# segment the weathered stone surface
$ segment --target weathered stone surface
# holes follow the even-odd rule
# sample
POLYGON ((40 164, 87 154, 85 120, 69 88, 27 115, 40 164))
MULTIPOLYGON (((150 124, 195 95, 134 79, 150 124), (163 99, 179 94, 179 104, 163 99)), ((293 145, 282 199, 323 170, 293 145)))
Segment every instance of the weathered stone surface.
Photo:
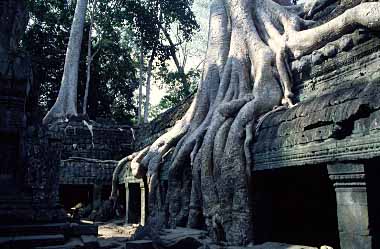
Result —
POLYGON ((80 237, 84 245, 84 248, 92 249, 96 249, 99 248, 99 244, 97 239, 96 236, 92 235, 84 235, 80 236, 80 237))
POLYGON ((181 103, 175 107, 168 110, 152 121, 148 124, 145 124, 140 127, 136 128, 134 148, 135 151, 138 151, 151 144, 159 137, 170 129, 175 123, 177 121, 182 118, 182 117, 189 107, 192 101, 194 96, 191 95, 181 103))
POLYGON ((369 211, 370 211, 368 199, 366 174, 364 164, 358 163, 330 163, 328 167, 329 176, 334 185, 336 194, 338 223, 340 236, 341 248, 376 248, 376 228, 374 228, 374 223, 370 219, 369 211))
POLYGON ((92 224, 85 224, 71 223, 68 231, 70 236, 75 236, 88 235, 92 235, 97 236, 98 234, 98 225, 92 224))
POLYGON ((57 235, 42 235, 24 236, 4 237, 0 238, 0 244, 1 248, 18 249, 28 249, 40 246, 59 245, 63 244, 64 242, 64 237, 61 233, 57 235))
MULTIPOLYGON (((265 118, 260 127, 253 150, 254 152, 255 170, 260 170, 288 166, 318 164, 333 160, 350 160, 374 158, 380 154, 377 141, 379 112, 380 76, 378 69, 380 55, 379 38, 374 37, 362 43, 353 42, 357 45, 347 52, 341 50, 336 57, 325 60, 320 66, 314 66, 310 72, 303 69, 298 74, 294 74, 302 84, 295 85, 299 90, 297 95, 302 101, 293 108, 276 112, 265 118)), ((350 36, 359 35, 355 33, 350 36)))
POLYGON ((63 145, 62 154, 62 160, 74 157, 104 160, 119 160, 124 156, 132 152, 135 136, 135 131, 131 126, 115 125, 109 125, 97 123, 89 121, 78 121, 72 120, 68 122, 56 124, 50 127, 50 130, 58 134, 62 134, 62 141, 63 145))
POLYGON ((0 3, 1 17, 7 19, 0 24, 2 30, 12 28, 12 24, 16 25, 10 35, 5 32, 0 35, 3 48, 7 48, 6 53, 0 53, 0 135, 1 139, 0 144, 0 155, 1 165, 0 176, 2 184, 0 191, 0 218, 4 224, 39 222, 59 222, 65 220, 65 215, 57 204, 58 198, 58 170, 57 165, 61 151, 59 139, 56 134, 51 134, 43 128, 33 127, 27 128, 27 123, 25 107, 30 87, 31 64, 29 57, 16 49, 11 43, 18 42, 25 27, 21 19, 27 16, 25 10, 24 1, 4 1, 0 3), (4 45, 4 39, 7 40, 8 45, 4 45), (8 52, 13 55, 8 57, 8 52))
MULTIPOLYGON (((284 243, 271 242, 267 242, 263 244, 250 247, 245 247, 248 249, 248 248, 251 249, 317 249, 319 248, 306 246, 297 245, 293 245, 284 243)), ((229 247, 229 249, 237 249, 240 247, 229 247)))
POLYGON ((207 242, 210 243, 210 239, 206 235, 206 231, 177 227, 179 228, 173 229, 165 229, 160 232, 159 240, 158 238, 154 243, 152 240, 140 240, 130 241, 126 243, 126 248, 136 249, 145 248, 152 248, 154 244, 160 248, 175 249, 185 248, 192 249, 198 248, 207 242))
POLYGON ((149 249, 153 248, 152 241, 150 240, 139 240, 135 241, 130 241, 126 242, 126 249, 149 249))
POLYGON ((60 165, 60 184, 104 184, 110 184, 112 180, 112 175, 115 168, 117 164, 117 161, 109 160, 101 160, 85 158, 78 158, 74 157, 65 160, 61 160, 60 165))
POLYGON ((69 223, 52 223, 48 224, 42 224, 20 225, 0 225, 0 234, 3 236, 30 235, 46 235, 63 234, 67 231, 69 227, 69 223))
POLYGON ((202 240, 206 239, 206 231, 186 228, 177 227, 179 228, 173 229, 164 229, 160 235, 160 239, 161 245, 165 247, 166 248, 196 248, 202 245, 202 240))

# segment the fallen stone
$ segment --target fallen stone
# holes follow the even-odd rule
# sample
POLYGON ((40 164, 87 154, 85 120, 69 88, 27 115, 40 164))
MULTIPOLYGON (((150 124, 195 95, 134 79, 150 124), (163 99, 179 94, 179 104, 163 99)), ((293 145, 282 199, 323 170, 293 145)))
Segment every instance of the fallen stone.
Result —
POLYGON ((64 245, 64 235, 60 234, 56 234, 58 235, 45 235, 25 236, 16 236, 12 238, 11 244, 13 248, 21 249, 22 248, 31 248, 39 246, 64 245))
POLYGON ((315 247, 304 246, 298 245, 292 245, 283 243, 273 242, 268 242, 259 245, 251 246, 242 247, 244 246, 224 246, 213 244, 205 244, 197 249, 319 249, 315 247))
POLYGON ((121 246, 123 246, 114 241, 110 240, 99 240, 99 248, 102 249, 112 249, 117 248, 121 246))
POLYGON ((160 235, 161 243, 165 248, 175 249, 178 248, 197 248, 199 247, 203 244, 202 240, 206 238, 206 231, 186 228, 177 227, 179 228, 173 229, 164 229, 160 235))
POLYGON ((83 243, 85 248, 92 249, 94 249, 99 248, 99 244, 97 239, 98 238, 93 235, 84 235, 80 236, 80 237, 83 243))
POLYGON ((85 224, 71 223, 70 226, 70 235, 75 236, 87 235, 91 235, 98 236, 98 226, 94 224, 85 224))
POLYGON ((284 243, 272 242, 266 242, 266 243, 258 245, 247 247, 228 247, 228 249, 244 249, 242 248, 249 249, 319 249, 315 247, 304 246, 300 245, 293 245, 284 243))
POLYGON ((130 241, 126 242, 126 249, 152 249, 153 247, 152 241, 150 240, 138 240, 134 241, 130 241))

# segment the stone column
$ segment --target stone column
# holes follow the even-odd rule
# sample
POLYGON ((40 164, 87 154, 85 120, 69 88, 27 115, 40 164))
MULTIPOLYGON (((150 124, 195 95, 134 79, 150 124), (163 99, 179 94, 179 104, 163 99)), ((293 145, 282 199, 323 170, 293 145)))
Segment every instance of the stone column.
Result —
POLYGON ((141 181, 140 184, 141 201, 141 222, 140 220, 141 225, 145 225, 146 217, 146 211, 145 213, 146 205, 146 201, 145 190, 145 186, 143 181, 141 181))
POLYGON ((126 197, 125 202, 125 208, 126 212, 125 217, 125 223, 128 224, 129 222, 129 188, 128 181, 125 180, 125 192, 126 194, 125 199, 126 197))
POLYGON ((328 172, 330 178, 334 184, 336 194, 338 223, 341 249, 354 249, 352 248, 368 249, 372 249, 372 238, 369 227, 369 217, 368 206, 366 177, 363 164, 347 163, 337 163, 328 165, 328 172))

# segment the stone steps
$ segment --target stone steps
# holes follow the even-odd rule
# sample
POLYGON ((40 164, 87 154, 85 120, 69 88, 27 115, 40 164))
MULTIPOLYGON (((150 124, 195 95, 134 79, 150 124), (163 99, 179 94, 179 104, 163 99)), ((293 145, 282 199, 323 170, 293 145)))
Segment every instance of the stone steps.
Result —
POLYGON ((36 235, 22 236, 18 236, 0 237, 0 248, 9 249, 27 249, 39 246, 44 246, 63 245, 65 241, 65 238, 63 234, 56 234, 52 235, 36 235))
POLYGON ((89 224, 63 223, 52 223, 48 224, 13 225, 0 225, 0 249, 28 249, 32 248, 51 249, 70 249, 74 248, 95 249, 99 247, 97 239, 98 229, 96 225, 89 224))
POLYGON ((79 249, 107 249, 103 247, 100 247, 99 243, 96 237, 92 235, 85 235, 83 236, 78 237, 74 238, 71 238, 68 242, 63 245, 53 246, 43 246, 35 247, 32 249, 74 249, 72 248, 79 249))
POLYGON ((69 227, 69 223, 51 223, 53 224, 49 224, 17 225, 0 225, 0 235, 3 236, 12 236, 33 235, 48 235, 61 234, 65 234, 69 227))

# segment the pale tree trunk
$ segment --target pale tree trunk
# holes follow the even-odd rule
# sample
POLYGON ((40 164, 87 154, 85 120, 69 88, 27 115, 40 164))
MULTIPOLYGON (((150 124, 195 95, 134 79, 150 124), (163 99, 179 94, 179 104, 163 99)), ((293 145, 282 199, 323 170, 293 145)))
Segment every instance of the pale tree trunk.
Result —
POLYGON ((43 119, 43 123, 46 124, 56 121, 64 121, 71 116, 77 116, 77 94, 78 74, 80 55, 83 34, 83 30, 88 0, 78 0, 77 1, 74 17, 72 24, 68 46, 67 48, 63 75, 61 85, 57 99, 53 106, 43 119))
POLYGON ((142 120, 142 116, 143 98, 143 84, 144 66, 144 55, 142 46, 141 46, 139 62, 140 64, 140 73, 139 86, 138 105, 138 119, 137 124, 140 125, 142 120))
POLYGON ((148 123, 149 121, 149 117, 150 101, 151 83, 152 68, 155 56, 155 49, 153 49, 150 59, 148 63, 147 73, 146 86, 146 96, 144 108, 144 123, 148 123))
POLYGON ((86 79, 85 93, 83 101, 83 115, 86 115, 87 113, 87 107, 89 90, 89 86, 91 78, 91 64, 95 54, 95 52, 93 56, 92 53, 91 49, 92 47, 92 30, 94 23, 94 19, 96 4, 96 0, 94 0, 93 3, 93 7, 90 20, 89 34, 88 41, 87 60, 86 79))
POLYGON ((248 0, 215 0, 211 6, 210 25, 207 54, 202 77, 197 93, 187 113, 166 133, 159 138, 150 146, 130 157, 132 172, 137 177, 147 177, 149 186, 149 198, 150 220, 157 221, 157 217, 163 216, 169 224, 175 224, 180 226, 201 227, 205 223, 211 237, 218 241, 226 241, 232 244, 247 244, 254 241, 253 226, 254 228, 251 178, 253 157, 250 147, 252 143, 255 123, 260 116, 271 111, 274 107, 284 104, 283 108, 292 108, 292 82, 288 62, 292 58, 308 54, 358 27, 363 26, 376 30, 380 30, 380 3, 376 2, 360 4, 328 22, 313 28, 308 28, 310 21, 304 20, 304 16, 314 11, 303 6, 284 7, 271 0, 254 1, 248 0), (162 194, 163 184, 159 178, 162 159, 173 149, 168 171, 168 188, 165 200, 162 194))

